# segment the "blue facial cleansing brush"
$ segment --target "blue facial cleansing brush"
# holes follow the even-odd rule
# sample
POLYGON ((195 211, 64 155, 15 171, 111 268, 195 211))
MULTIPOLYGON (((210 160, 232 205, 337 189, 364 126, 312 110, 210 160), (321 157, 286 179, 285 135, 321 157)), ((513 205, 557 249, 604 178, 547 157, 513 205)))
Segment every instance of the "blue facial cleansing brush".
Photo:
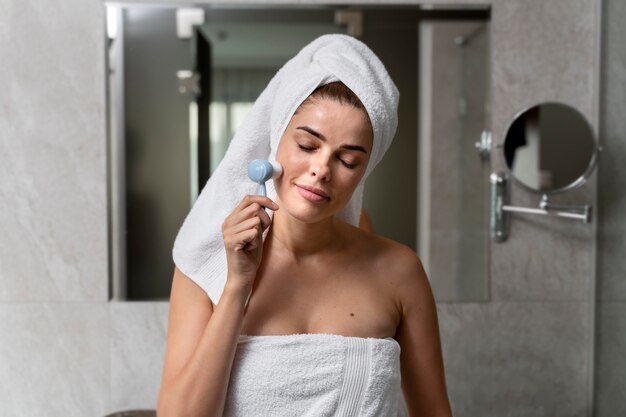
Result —
POLYGON ((282 166, 278 162, 265 160, 257 160, 250 161, 248 168, 248 176, 253 181, 259 183, 258 195, 266 196, 266 189, 265 182, 272 178, 278 178, 282 173, 282 166))

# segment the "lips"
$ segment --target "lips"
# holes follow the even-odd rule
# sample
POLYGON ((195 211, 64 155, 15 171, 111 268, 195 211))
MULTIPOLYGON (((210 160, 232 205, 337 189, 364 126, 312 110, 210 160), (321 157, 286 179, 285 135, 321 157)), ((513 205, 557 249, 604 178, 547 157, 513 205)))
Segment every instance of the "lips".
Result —
POLYGON ((311 186, 295 184, 298 189, 299 193, 306 199, 311 201, 318 202, 331 199, 323 190, 311 186))

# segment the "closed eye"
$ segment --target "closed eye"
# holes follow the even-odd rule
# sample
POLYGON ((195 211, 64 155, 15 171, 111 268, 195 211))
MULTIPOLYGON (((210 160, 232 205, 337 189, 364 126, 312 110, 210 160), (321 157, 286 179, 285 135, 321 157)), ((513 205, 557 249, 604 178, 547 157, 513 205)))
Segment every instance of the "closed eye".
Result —
MULTIPOLYGON (((337 156, 337 158, 346 168, 350 169, 354 169, 356 166, 356 164, 352 164, 342 159, 341 157, 337 156)), ((305 152, 310 153, 315 151, 317 149, 314 147, 308 147, 301 144, 298 144, 299 149, 305 152)))
POLYGON ((357 166, 354 164, 349 163, 338 157, 338 158, 343 165, 347 168, 349 169, 353 169, 357 166))

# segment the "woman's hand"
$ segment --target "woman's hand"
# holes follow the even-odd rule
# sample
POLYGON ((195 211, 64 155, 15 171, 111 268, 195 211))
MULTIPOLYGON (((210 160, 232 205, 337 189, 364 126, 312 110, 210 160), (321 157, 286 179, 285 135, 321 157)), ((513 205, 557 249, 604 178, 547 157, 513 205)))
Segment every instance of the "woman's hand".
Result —
POLYGON ((222 233, 226 251, 228 270, 228 283, 251 289, 262 258, 263 242, 262 238, 263 232, 271 224, 271 220, 264 208, 278 210, 278 205, 268 198, 260 195, 247 195, 225 220, 222 226, 222 233))

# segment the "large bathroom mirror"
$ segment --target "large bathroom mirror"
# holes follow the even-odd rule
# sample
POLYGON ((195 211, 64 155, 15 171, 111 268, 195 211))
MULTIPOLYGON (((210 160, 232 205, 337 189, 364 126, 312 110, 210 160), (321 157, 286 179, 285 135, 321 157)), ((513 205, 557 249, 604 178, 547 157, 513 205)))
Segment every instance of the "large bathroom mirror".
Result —
POLYGON ((507 131, 504 143, 504 157, 512 177, 528 189, 545 194, 559 193, 580 186, 591 173, 596 163, 598 147, 592 128, 584 116, 577 109, 562 103, 549 102, 536 105, 521 112, 514 118, 507 131))
POLYGON ((232 137, 251 106, 279 68, 314 38, 327 33, 347 33, 362 40, 380 57, 400 91, 399 124, 394 142, 386 156, 368 180, 363 204, 376 233, 396 240, 418 252, 426 268, 438 301, 481 301, 487 298, 487 255, 488 187, 484 180, 488 167, 473 147, 481 132, 488 127, 488 8, 457 9, 410 6, 223 6, 174 7, 108 4, 108 74, 111 214, 112 298, 116 300, 168 300, 174 266, 171 254, 174 239, 191 206, 225 152, 232 137))

